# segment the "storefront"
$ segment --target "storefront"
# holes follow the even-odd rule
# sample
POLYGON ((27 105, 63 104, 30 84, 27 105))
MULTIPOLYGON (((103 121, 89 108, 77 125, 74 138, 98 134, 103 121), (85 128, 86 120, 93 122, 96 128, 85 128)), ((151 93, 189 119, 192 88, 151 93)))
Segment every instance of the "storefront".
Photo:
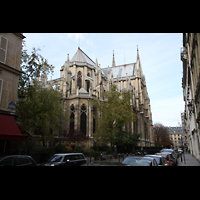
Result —
POLYGON ((6 115, 0 114, 0 155, 9 154, 9 150, 10 140, 21 140, 22 135, 21 134, 14 118, 14 116, 8 115, 6 115))

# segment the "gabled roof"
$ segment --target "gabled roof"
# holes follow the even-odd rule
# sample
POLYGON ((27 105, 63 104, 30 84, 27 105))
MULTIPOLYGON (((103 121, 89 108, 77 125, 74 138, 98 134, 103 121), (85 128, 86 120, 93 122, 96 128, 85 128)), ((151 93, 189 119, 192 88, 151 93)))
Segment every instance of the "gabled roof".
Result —
POLYGON ((78 49, 76 53, 75 53, 70 62, 71 62, 86 63, 91 65, 94 66, 95 64, 95 63, 90 57, 89 59, 89 55, 88 57, 78 46, 78 49))
POLYGON ((84 88, 80 88, 79 93, 88 93, 84 88))

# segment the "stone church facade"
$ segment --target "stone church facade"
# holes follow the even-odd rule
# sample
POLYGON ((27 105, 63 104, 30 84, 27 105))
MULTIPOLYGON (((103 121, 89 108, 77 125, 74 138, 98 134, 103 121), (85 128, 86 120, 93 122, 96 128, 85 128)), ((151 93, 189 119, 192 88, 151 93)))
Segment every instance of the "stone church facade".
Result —
POLYGON ((41 75, 41 81, 48 85, 48 86, 60 91, 63 95, 62 101, 64 114, 67 119, 63 124, 65 130, 73 129, 80 130, 90 138, 95 131, 95 121, 94 117, 97 113, 96 109, 91 105, 94 98, 102 102, 104 101, 104 91, 109 91, 111 85, 116 85, 118 92, 127 91, 132 93, 132 105, 133 111, 136 115, 136 121, 130 122, 127 128, 133 133, 142 133, 138 146, 145 147, 154 146, 153 127, 150 99, 148 95, 146 83, 144 73, 143 75, 138 49, 137 54, 136 62, 117 66, 115 62, 114 52, 113 55, 112 67, 101 68, 97 60, 95 62, 85 53, 79 48, 70 61, 68 53, 67 60, 61 68, 60 71, 60 78, 48 81, 45 72, 41 75))

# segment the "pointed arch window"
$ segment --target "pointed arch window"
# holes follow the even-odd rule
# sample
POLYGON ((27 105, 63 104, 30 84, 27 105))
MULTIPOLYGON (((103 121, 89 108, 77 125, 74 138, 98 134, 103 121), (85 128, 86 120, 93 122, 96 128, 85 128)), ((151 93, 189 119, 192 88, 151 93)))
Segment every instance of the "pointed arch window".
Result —
POLYGON ((90 81, 88 80, 86 80, 87 85, 86 83, 87 87, 87 92, 89 92, 90 85, 90 81))
POLYGON ((70 117, 70 130, 74 130, 74 123, 75 113, 74 115, 75 109, 73 103, 70 107, 71 112, 70 117))
POLYGON ((82 74, 79 70, 77 77, 77 87, 79 87, 79 90, 82 86, 82 74))
POLYGON ((86 124, 87 120, 86 111, 86 107, 84 103, 81 107, 81 112, 80 121, 81 125, 80 123, 80 128, 81 132, 85 134, 86 136, 86 126, 87 122, 86 124))

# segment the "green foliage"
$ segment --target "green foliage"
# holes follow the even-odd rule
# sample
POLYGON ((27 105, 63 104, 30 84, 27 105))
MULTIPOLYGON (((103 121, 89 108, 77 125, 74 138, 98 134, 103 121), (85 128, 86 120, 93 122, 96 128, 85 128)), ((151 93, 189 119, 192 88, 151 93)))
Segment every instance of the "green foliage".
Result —
POLYGON ((26 50, 22 50, 21 69, 23 73, 20 78, 18 90, 19 94, 23 93, 25 97, 24 102, 17 102, 17 106, 16 111, 19 116, 18 120, 19 124, 27 130, 31 130, 36 133, 42 135, 43 147, 46 141, 53 142, 54 138, 52 134, 50 134, 51 131, 57 129, 61 131, 61 128, 63 116, 62 105, 60 101, 63 95, 59 92, 52 89, 54 88, 48 88, 41 82, 37 81, 36 77, 40 74, 41 70, 46 70, 46 73, 53 72, 53 66, 48 64, 46 59, 44 59, 41 55, 37 53, 38 50, 33 49, 32 54, 28 55, 26 50), (33 85, 30 84, 30 77, 33 81, 33 85))
POLYGON ((93 106, 97 108, 99 114, 100 115, 96 116, 97 126, 95 134, 95 138, 100 138, 102 143, 110 143, 112 149, 113 144, 115 144, 121 142, 125 143, 129 141, 130 139, 129 135, 131 135, 122 129, 128 122, 132 122, 135 118, 135 114, 134 114, 130 105, 130 101, 132 97, 131 93, 127 93, 125 92, 121 93, 116 90, 116 86, 112 86, 110 92, 105 92, 105 97, 107 101, 103 103, 97 100, 93 100, 93 106))
POLYGON ((48 63, 48 62, 42 55, 38 53, 40 51, 39 47, 38 49, 33 48, 32 52, 31 50, 31 55, 28 54, 26 49, 24 49, 25 45, 25 42, 23 42, 21 56, 21 64, 20 69, 22 72, 22 74, 19 79, 18 94, 19 94, 26 91, 25 90, 30 86, 31 79, 34 79, 40 76, 40 73, 45 71, 47 76, 49 73, 53 74, 54 70, 53 72, 54 66, 49 64, 48 63))
POLYGON ((50 130, 61 129, 62 121, 63 118, 62 105, 60 102, 61 96, 62 98, 61 93, 60 93, 56 91, 51 88, 45 88, 42 84, 35 80, 34 85, 29 87, 30 88, 25 91, 25 98, 23 103, 18 103, 17 106, 17 110, 16 110, 19 116, 19 120, 18 118, 19 123, 25 126, 27 130, 31 129, 41 135, 42 135, 43 145, 45 145, 45 139, 51 142, 52 142, 54 138, 53 137, 50 133, 50 130))

